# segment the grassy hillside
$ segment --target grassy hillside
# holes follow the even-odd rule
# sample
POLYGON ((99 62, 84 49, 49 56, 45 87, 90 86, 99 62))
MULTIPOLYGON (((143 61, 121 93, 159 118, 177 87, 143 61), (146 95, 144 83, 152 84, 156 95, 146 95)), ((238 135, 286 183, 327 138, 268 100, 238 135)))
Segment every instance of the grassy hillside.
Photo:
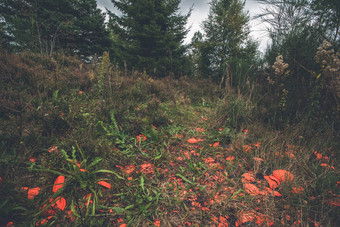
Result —
POLYGON ((107 55, 86 65, 75 58, 59 55, 49 58, 29 53, 11 55, 4 52, 0 56, 0 156, 0 226, 17 226, 39 225, 64 226, 295 226, 335 226, 340 223, 339 215, 340 197, 339 140, 334 132, 319 122, 303 122, 278 130, 264 123, 264 106, 259 106, 253 96, 222 90, 208 80, 168 77, 158 80, 143 73, 120 70, 111 64, 107 55))

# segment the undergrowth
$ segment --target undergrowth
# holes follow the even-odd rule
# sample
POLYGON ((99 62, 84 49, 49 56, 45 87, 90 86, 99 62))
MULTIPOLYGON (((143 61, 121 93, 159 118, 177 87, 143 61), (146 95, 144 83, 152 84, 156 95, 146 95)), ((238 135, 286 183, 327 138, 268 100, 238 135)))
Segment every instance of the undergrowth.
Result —
POLYGON ((123 72, 109 62, 108 54, 103 54, 103 61, 95 64, 85 64, 75 58, 62 55, 43 57, 32 53, 10 54, 4 52, 0 57, 1 96, 0 103, 0 169, 0 225, 28 226, 33 225, 70 226, 231 226, 244 225, 271 226, 306 226, 310 225, 335 226, 339 223, 339 168, 338 164, 340 144, 337 135, 327 123, 303 121, 279 130, 262 122, 260 108, 255 101, 239 93, 223 92, 209 80, 196 80, 184 77, 177 79, 170 77, 156 79, 139 72, 123 72))

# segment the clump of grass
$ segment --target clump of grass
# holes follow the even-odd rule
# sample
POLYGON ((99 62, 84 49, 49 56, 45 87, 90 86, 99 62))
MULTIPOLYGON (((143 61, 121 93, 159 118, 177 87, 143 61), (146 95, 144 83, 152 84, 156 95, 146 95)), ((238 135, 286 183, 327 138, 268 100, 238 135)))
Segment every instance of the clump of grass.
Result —
POLYGON ((229 94, 224 97, 224 99, 220 101, 215 109, 216 110, 213 117, 214 118, 216 127, 221 127, 227 125, 232 128, 241 129, 243 125, 249 124, 253 120, 256 113, 256 105, 250 100, 239 94, 237 95, 229 94))

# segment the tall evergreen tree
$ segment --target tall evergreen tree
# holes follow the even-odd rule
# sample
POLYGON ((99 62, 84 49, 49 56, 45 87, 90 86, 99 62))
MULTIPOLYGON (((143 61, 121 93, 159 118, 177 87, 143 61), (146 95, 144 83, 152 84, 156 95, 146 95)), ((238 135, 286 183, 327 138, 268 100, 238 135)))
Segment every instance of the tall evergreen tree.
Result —
POLYGON ((191 62, 192 72, 193 76, 202 78, 209 74, 210 73, 208 69, 209 69, 210 62, 209 55, 212 51, 212 47, 207 44, 209 43, 204 40, 204 35, 199 31, 197 31, 192 38, 189 51, 189 54, 191 62))
POLYGON ((206 37, 207 44, 210 48, 209 58, 210 60, 209 68, 210 74, 216 80, 220 80, 226 70, 228 61, 233 57, 238 57, 241 52, 242 47, 249 35, 249 29, 247 23, 249 22, 249 18, 247 14, 243 12, 244 7, 244 3, 239 0, 212 0, 209 14, 207 19, 203 23, 203 27, 206 37))
POLYGON ((188 18, 191 14, 182 15, 178 13, 181 0, 111 0, 114 5, 122 14, 118 16, 111 13, 110 26, 114 34, 118 34, 116 38, 122 44, 121 48, 122 52, 122 61, 126 61, 129 67, 142 71, 145 70, 150 74, 163 76, 171 72, 176 74, 180 74, 185 63, 185 48, 183 45, 183 41, 188 31, 185 27, 188 18))
POLYGON ((34 51, 38 51, 44 54, 52 54, 54 50, 62 49, 67 50, 71 53, 76 53, 83 57, 87 57, 96 53, 100 54, 109 48, 111 44, 108 31, 106 31, 104 22, 105 16, 97 7, 95 0, 60 0, 56 1, 50 0, 4 0, 0 5, 0 22, 2 25, 4 43, 7 47, 19 50, 28 49, 34 51))

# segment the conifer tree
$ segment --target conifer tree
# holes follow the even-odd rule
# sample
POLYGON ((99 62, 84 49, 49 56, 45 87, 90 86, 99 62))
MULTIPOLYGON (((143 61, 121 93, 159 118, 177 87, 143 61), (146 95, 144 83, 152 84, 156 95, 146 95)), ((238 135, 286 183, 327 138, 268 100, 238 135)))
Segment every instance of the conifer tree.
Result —
POLYGON ((216 80, 220 80, 226 70, 229 58, 236 57, 241 53, 242 45, 247 40, 249 33, 249 29, 247 23, 249 22, 249 18, 247 14, 243 12, 244 7, 244 3, 239 0, 212 0, 209 14, 207 19, 203 23, 203 28, 205 33, 207 45, 211 47, 208 55, 210 60, 208 67, 209 74, 216 80))
POLYGON ((96 53, 100 54, 111 46, 111 42, 108 31, 106 31, 104 22, 105 16, 97 7, 95 0, 60 0, 56 1, 52 0, 3 0, 0 4, 0 20, 4 46, 19 51, 27 49, 33 51, 37 51, 43 54, 51 54, 56 50, 63 50, 73 54, 77 54, 85 58, 96 53))
POLYGON ((113 5, 122 13, 118 16, 111 13, 110 26, 114 34, 116 34, 115 38, 117 42, 121 43, 121 61, 126 61, 129 67, 142 71, 144 70, 153 75, 164 76, 170 73, 180 74, 185 63, 185 48, 183 45, 183 41, 187 33, 185 26, 190 13, 182 16, 178 11, 181 0, 112 0, 113 5))

